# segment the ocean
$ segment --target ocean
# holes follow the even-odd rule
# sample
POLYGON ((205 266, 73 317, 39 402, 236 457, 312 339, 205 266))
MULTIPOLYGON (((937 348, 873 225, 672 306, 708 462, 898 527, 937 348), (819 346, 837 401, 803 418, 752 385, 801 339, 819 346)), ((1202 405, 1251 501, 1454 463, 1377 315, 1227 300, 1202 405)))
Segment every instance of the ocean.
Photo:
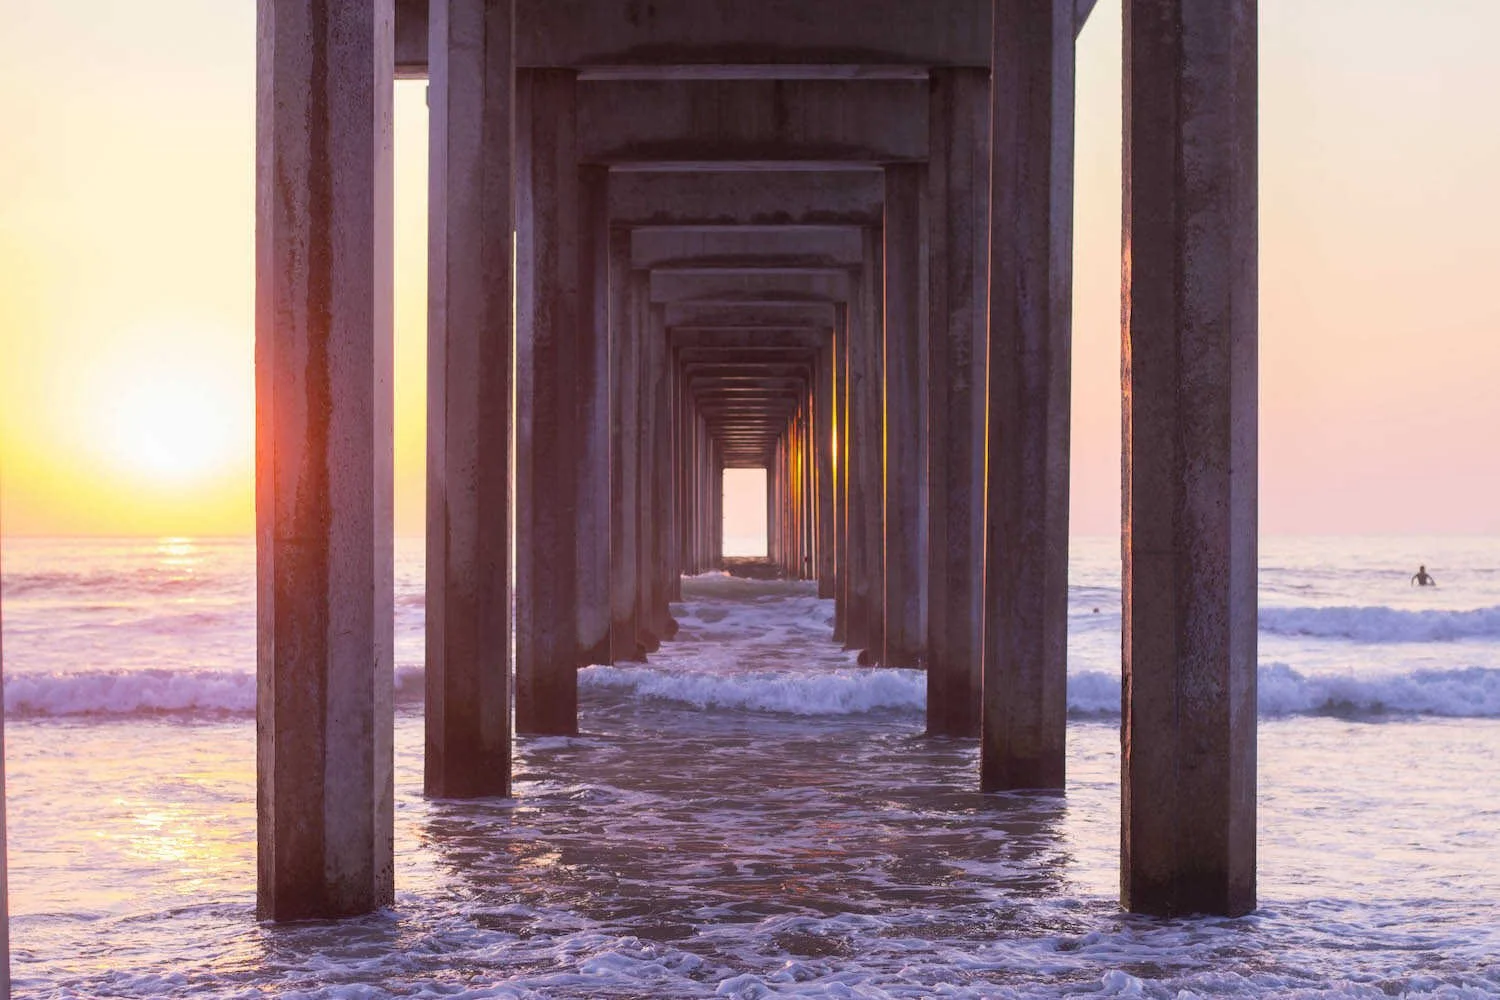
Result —
POLYGON ((697 997, 1408 996, 1462 998, 1500 995, 1500 538, 1270 539, 1262 541, 1260 582, 1259 909, 1244 918, 1144 919, 1118 910, 1120 571, 1116 539, 1077 539, 1072 550, 1067 795, 978 795, 976 743, 923 736, 924 681, 919 672, 862 668, 830 641, 832 608, 810 584, 737 580, 715 573, 685 581, 680 636, 645 664, 583 670, 579 738, 519 738, 514 799, 456 803, 422 798, 422 570, 420 541, 401 541, 397 555, 396 906, 346 923, 257 924, 254 909, 254 550, 249 540, 6 540, 3 585, 13 971, 17 997, 697 997), (1438 580, 1435 589, 1409 585, 1419 562, 1438 580))

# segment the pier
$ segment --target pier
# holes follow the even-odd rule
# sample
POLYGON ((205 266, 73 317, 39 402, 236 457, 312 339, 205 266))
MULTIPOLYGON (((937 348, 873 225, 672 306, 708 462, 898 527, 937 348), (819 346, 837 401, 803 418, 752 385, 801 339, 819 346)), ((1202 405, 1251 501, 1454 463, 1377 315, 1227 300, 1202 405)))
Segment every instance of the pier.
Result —
MULTIPOLYGON (((259 913, 274 920, 361 914, 393 901, 392 97, 395 78, 427 78, 430 119, 426 724, 425 790, 434 797, 508 796, 514 736, 577 732, 579 667, 638 662, 671 641, 682 577, 721 565, 724 469, 766 468, 770 558, 835 603, 835 638, 872 665, 926 669, 929 732, 981 741, 980 790, 1065 793, 1067 581, 1075 40, 1093 4, 1083 0, 259 0, 256 241, 259 913)), ((1121 361, 1124 595, 1121 904, 1144 914, 1243 913, 1255 908, 1257 416, 1257 49, 1255 0, 1125 0, 1121 361)))

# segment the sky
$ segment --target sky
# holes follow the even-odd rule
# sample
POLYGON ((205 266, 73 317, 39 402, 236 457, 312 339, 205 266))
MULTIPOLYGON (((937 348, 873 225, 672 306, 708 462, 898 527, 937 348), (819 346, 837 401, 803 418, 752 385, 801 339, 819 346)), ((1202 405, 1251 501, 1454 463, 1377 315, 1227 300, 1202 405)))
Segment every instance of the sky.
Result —
MULTIPOLYGON (((0 272, 0 522, 7 534, 244 534, 253 528, 254 3, 193 0, 5 0, 0 9, 0 272)), ((1500 61, 1493 56, 1500 6, 1490 0, 1261 0, 1260 518, 1264 534, 1500 533, 1500 386, 1500 297, 1492 292, 1500 265, 1500 61)), ((1111 535, 1119 528, 1120 424, 1119 382, 1120 0, 1101 0, 1078 45, 1072 530, 1111 535)), ((397 532, 421 534, 423 499, 426 117, 421 83, 397 85, 397 532)))

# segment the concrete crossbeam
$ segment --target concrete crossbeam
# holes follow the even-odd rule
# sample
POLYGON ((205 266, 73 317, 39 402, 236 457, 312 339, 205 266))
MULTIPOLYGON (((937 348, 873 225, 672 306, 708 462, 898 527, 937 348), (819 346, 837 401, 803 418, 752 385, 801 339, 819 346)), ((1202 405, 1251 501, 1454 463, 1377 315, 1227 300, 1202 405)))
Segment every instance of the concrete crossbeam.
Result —
POLYGON ((855 267, 860 265, 862 253, 859 230, 853 227, 819 226, 761 226, 705 227, 655 227, 630 231, 632 264, 640 268, 656 268, 672 266, 698 266, 855 267))
POLYGON ((928 158, 927 83, 923 80, 581 80, 579 84, 580 157, 585 161, 602 163, 706 161, 794 161, 801 160, 885 162, 918 161, 928 158))
POLYGON ((672 346, 680 349, 759 350, 774 352, 792 349, 816 350, 826 344, 832 334, 828 329, 814 326, 788 329, 768 328, 764 330, 746 330, 735 328, 692 327, 672 326, 670 330, 669 341, 672 346))
MULTIPOLYGON (((651 4, 619 3, 601 4, 587 0, 518 0, 516 61, 522 68, 643 67, 661 67, 730 64, 743 73, 762 71, 797 73, 797 66, 988 66, 991 0, 928 0, 920 5, 901 0, 766 0, 753 4, 705 4, 698 0, 653 0, 651 4)), ((427 0, 397 0, 400 47, 394 60, 408 76, 425 72, 427 0)))
POLYGON ((610 217, 614 224, 623 226, 744 225, 879 225, 883 198, 882 174, 879 169, 842 168, 819 170, 612 170, 610 184, 610 217))
POLYGON ((664 315, 665 323, 672 328, 705 327, 775 328, 802 327, 830 330, 834 324, 835 313, 833 303, 804 303, 770 302, 738 303, 730 305, 681 302, 668 305, 664 315))
POLYGON ((834 302, 847 300, 849 293, 849 276, 848 271, 835 269, 704 268, 675 268, 652 270, 650 288, 653 302, 701 301, 763 301, 834 302))

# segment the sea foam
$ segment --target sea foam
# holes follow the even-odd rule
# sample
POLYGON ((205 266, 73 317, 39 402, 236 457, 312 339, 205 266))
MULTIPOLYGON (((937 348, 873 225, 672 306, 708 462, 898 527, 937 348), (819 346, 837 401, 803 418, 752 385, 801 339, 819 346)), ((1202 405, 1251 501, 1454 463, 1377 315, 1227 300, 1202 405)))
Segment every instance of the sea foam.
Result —
POLYGON ((1408 610, 1382 606, 1354 607, 1261 608, 1259 612, 1259 628, 1261 632, 1277 635, 1350 640, 1370 643, 1425 642, 1500 638, 1500 607, 1487 607, 1468 610, 1408 610))
MULTIPOLYGON (((205 714, 226 715, 253 715, 256 705, 256 678, 253 674, 227 671, 146 669, 130 671, 85 671, 66 673, 18 674, 5 677, 4 698, 6 714, 22 717, 181 715, 205 714)), ((423 686, 423 670, 405 666, 396 671, 395 683, 397 703, 420 702, 423 686)))
MULTIPOLYGON (((635 666, 594 666, 579 672, 580 690, 689 705, 702 709, 767 712, 804 716, 841 716, 883 711, 920 712, 926 709, 926 679, 922 670, 846 668, 818 672, 761 671, 726 674, 635 666)), ((124 716, 160 714, 253 714, 257 686, 253 675, 218 671, 97 671, 57 674, 18 674, 5 679, 5 712, 18 717, 124 716)), ((1500 718, 1500 669, 1480 667, 1421 671, 1363 679, 1346 674, 1304 675, 1282 663, 1262 664, 1258 679, 1260 715, 1425 715, 1458 718, 1500 718)), ((1120 677, 1099 671, 1078 671, 1069 676, 1068 708, 1075 717, 1112 717, 1120 714, 1120 677)), ((414 707, 422 702, 424 675, 420 667, 401 667, 396 672, 396 703, 414 707)))

